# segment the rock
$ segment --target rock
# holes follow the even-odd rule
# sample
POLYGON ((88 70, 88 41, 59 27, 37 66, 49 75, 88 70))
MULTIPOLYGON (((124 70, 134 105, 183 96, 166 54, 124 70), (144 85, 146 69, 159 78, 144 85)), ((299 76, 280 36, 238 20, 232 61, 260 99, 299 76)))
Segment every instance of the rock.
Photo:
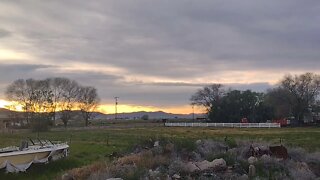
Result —
POLYGON ((303 180, 316 179, 317 176, 311 171, 308 165, 304 162, 295 162, 290 160, 287 164, 288 166, 289 173, 292 178, 292 179, 297 180, 303 180))
POLYGON ((174 179, 181 179, 181 176, 179 174, 175 174, 171 177, 174 179))
POLYGON ((252 156, 248 158, 248 162, 249 164, 253 164, 257 162, 259 160, 255 157, 252 156))
POLYGON ((249 177, 254 177, 256 174, 256 170, 255 166, 251 164, 249 167, 249 177))
POLYGON ((183 169, 184 169, 185 172, 191 173, 201 170, 196 166, 197 165, 192 162, 189 162, 185 164, 183 169))
POLYGON ((201 140, 197 140, 196 143, 196 145, 199 145, 203 142, 201 140))
POLYGON ((262 155, 260 159, 262 159, 260 160, 266 163, 267 162, 271 162, 272 159, 271 158, 269 155, 263 154, 265 155, 262 155))
POLYGON ((218 159, 216 159, 211 162, 211 165, 214 170, 223 170, 227 168, 227 166, 226 161, 222 158, 218 159))
POLYGON ((154 147, 158 147, 160 145, 159 141, 155 141, 154 143, 154 147))
POLYGON ((201 161, 202 159, 200 154, 196 152, 193 151, 191 154, 191 158, 195 161, 201 161))
POLYGON ((154 172, 152 169, 149 169, 149 173, 148 171, 150 177, 153 178, 155 178, 159 176, 160 172, 160 171, 155 170, 154 172))
POLYGON ((248 175, 244 174, 237 179, 239 180, 249 180, 249 179, 248 175))
POLYGON ((121 178, 108 178, 110 179, 105 179, 108 180, 124 180, 121 178))
POLYGON ((74 180, 74 177, 71 175, 67 173, 66 173, 62 175, 61 179, 64 180, 74 180))
POLYGON ((201 162, 197 162, 196 164, 198 168, 199 166, 200 170, 201 171, 207 170, 211 168, 212 168, 212 166, 211 162, 210 162, 206 160, 205 160, 201 162))
POLYGON ((216 159, 211 162, 210 162, 206 160, 199 162, 198 161, 195 165, 199 168, 200 171, 210 170, 209 169, 219 170, 223 170, 227 168, 227 166, 225 160, 221 158, 222 159, 216 159))

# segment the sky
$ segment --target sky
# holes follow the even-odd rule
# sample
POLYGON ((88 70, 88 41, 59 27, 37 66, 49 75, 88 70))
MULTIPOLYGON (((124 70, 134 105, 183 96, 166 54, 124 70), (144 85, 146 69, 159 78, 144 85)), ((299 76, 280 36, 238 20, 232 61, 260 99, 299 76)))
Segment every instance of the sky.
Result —
POLYGON ((191 113, 190 96, 198 89, 208 84, 219 83, 240 90, 251 89, 260 92, 272 87, 286 74, 300 74, 306 72, 320 73, 320 0, 314 0, 202 0, 107 0, 103 1, 71 0, 66 1, 60 0, 51 1, 31 0, 0 0, 0 107, 6 104, 4 92, 8 84, 19 78, 43 79, 49 77, 65 77, 76 80, 81 84, 96 87, 101 98, 101 109, 107 113, 114 113, 114 96, 119 97, 119 111, 151 111, 160 110, 176 113, 191 113))

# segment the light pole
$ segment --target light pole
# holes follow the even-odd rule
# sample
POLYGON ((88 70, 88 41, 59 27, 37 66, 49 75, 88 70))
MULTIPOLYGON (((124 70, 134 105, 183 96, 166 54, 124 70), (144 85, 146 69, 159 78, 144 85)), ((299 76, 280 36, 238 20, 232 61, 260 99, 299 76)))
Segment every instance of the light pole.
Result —
POLYGON ((117 120, 117 109, 118 101, 119 97, 114 97, 115 101, 115 120, 117 120))

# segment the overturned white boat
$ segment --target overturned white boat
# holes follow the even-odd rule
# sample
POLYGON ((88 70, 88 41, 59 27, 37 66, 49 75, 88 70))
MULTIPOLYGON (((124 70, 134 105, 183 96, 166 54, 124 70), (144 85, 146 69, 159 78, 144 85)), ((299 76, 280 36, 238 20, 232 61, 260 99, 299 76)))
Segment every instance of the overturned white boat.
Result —
POLYGON ((33 163, 47 163, 50 161, 59 159, 68 156, 68 151, 69 145, 66 143, 54 143, 50 141, 46 140, 40 140, 36 143, 30 139, 31 144, 33 144, 29 146, 29 141, 22 141, 20 147, 12 146, 14 147, 8 147, 0 149, 0 169, 5 168, 7 172, 23 172, 27 170, 33 163))

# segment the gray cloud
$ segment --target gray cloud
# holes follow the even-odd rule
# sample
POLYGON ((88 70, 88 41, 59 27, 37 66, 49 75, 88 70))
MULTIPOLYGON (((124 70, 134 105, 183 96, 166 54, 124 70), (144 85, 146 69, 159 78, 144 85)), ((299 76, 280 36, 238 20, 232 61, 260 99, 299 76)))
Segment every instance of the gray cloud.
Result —
MULTIPOLYGON (((0 1, 0 19, 2 26, 0 30, 0 37, 3 43, 0 47, 24 52, 30 54, 38 60, 38 65, 49 64, 53 67, 17 66, 18 70, 9 71, 1 64, 1 83, 7 83, 12 79, 21 77, 66 76, 97 87, 105 101, 111 101, 114 95, 118 95, 130 103, 136 103, 157 105, 184 104, 188 103, 189 96, 200 86, 225 79, 229 72, 247 73, 259 71, 282 73, 310 71, 319 72, 320 62, 320 23, 320 3, 316 0, 286 0, 282 1, 274 0, 233 0, 229 1, 221 0, 178 1, 164 0, 154 0, 123 1, 113 0, 100 2, 80 0, 41 2, 43 1, 8 1, 0 1), (124 69, 126 73, 117 75, 110 72, 88 70, 60 71, 61 67, 80 62, 110 66, 124 69), (139 78, 140 76, 152 78, 164 79, 161 84, 157 81, 145 82, 143 78, 129 83, 126 78, 139 78), (182 83, 166 83, 171 81, 182 83)), ((227 82, 233 87, 241 89, 250 88, 261 91, 271 85, 264 79, 256 79, 260 83, 235 84, 239 81, 227 82)))
POLYGON ((2 29, 0 27, 0 38, 2 38, 7 37, 11 35, 11 32, 7 31, 8 30, 2 29))

